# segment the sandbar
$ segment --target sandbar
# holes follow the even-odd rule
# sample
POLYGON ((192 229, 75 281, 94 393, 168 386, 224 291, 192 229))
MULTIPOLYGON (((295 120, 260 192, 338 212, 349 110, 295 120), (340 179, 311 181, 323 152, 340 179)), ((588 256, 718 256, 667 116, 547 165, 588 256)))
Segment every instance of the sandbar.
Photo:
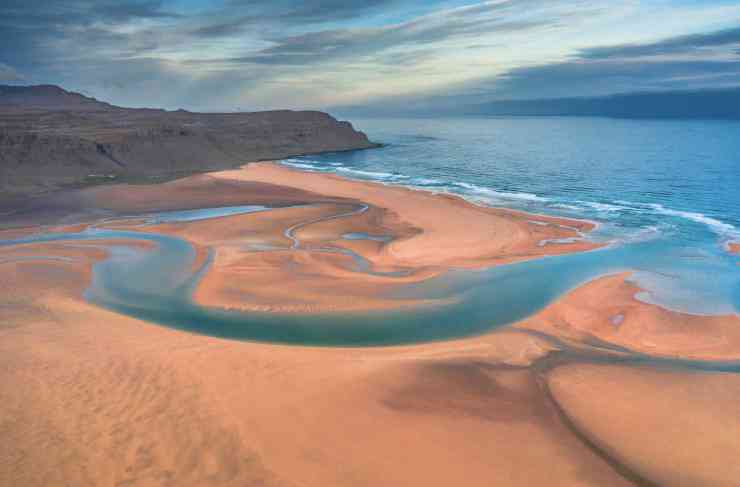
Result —
MULTIPOLYGON (((49 242, 0 247, 0 375, 0 485, 188 485, 341 486, 351 485, 524 486, 732 485, 738 476, 734 461, 740 451, 735 414, 740 386, 734 374, 596 364, 613 356, 625 361, 632 356, 728 360, 740 358, 738 316, 702 317, 672 312, 634 298, 639 289, 623 274, 602 277, 579 287, 519 324, 470 338, 427 344, 362 349, 289 346, 226 340, 170 329, 99 308, 84 300, 93 264, 105 258, 108 245, 143 245, 139 241, 49 242)), ((197 268, 213 253, 213 264, 194 296, 199 302, 272 311, 350 309, 430 303, 388 303, 378 291, 400 283, 419 282, 452 268, 477 268, 597 247, 586 239, 572 244, 538 245, 544 239, 579 237, 594 227, 592 223, 479 207, 460 198, 294 171, 272 164, 253 164, 243 169, 198 176, 156 186, 110 186, 75 192, 70 215, 93 219, 127 214, 130 219, 105 225, 177 236, 194 244, 197 268), (280 207, 268 212, 142 227, 136 216, 159 210, 263 203, 280 207), (361 255, 377 273, 357 272, 348 254, 317 252, 328 245, 361 255), (345 233, 362 233, 391 239, 346 240, 345 233), (343 218, 329 218, 364 207, 368 209, 343 218)), ((39 230, 28 226, 5 234, 19 237, 39 230)), ((69 220, 70 230, 85 228, 69 220)))
POLYGON ((697 315, 671 311, 657 305, 643 302, 635 297, 642 289, 629 281, 629 273, 621 273, 594 280, 576 289, 541 312, 517 324, 518 328, 533 330, 573 342, 585 344, 599 342, 629 351, 655 356, 690 359, 713 360, 740 360, 740 318, 739 314, 721 315, 697 315))
POLYGON ((24 300, 0 327, 0 416, 4 441, 0 443, 0 485, 269 485, 415 485, 446 486, 464 477, 467 485, 630 485, 610 465, 572 435, 539 389, 537 375, 526 367, 554 349, 545 340, 515 331, 432 345, 370 349, 332 349, 281 346, 216 339, 156 326, 92 306, 79 297, 89 281, 89 267, 100 249, 80 248, 91 256, 85 265, 53 265, 43 270, 44 262, 0 263, 3 280, 13 280, 3 301, 24 300))
POLYGON ((595 226, 590 222, 535 215, 504 209, 483 208, 459 197, 348 179, 332 175, 293 170, 274 163, 255 163, 240 169, 210 173, 211 178, 254 184, 283 185, 300 194, 319 194, 335 202, 318 203, 302 208, 285 209, 265 216, 249 215, 176 225, 176 229, 156 227, 151 231, 174 231, 189 240, 214 249, 214 262, 196 290, 195 299, 200 304, 232 309, 315 312, 380 309, 440 303, 392 300, 383 297, 393 293, 394 286, 425 280, 454 268, 481 268, 551 255, 596 249, 601 245, 579 238, 595 226), (322 252, 327 246, 360 254, 371 267, 372 272, 354 272, 352 257, 346 254, 322 252), (300 251, 285 252, 285 228, 301 225, 292 235, 301 242, 300 251), (386 236, 388 241, 344 239, 343 235, 355 233, 386 236), (240 250, 249 242, 265 246, 284 246, 275 250, 257 253, 240 250), (574 242, 555 245, 540 245, 543 241, 576 238, 574 242), (363 212, 339 218, 331 217, 363 208, 363 212))

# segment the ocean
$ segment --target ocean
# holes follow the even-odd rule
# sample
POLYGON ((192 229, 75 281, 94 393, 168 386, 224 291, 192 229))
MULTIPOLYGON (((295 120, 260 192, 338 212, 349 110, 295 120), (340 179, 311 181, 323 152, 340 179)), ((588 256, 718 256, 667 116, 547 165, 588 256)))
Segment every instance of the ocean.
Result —
POLYGON ((348 177, 456 194, 481 205, 521 209, 537 213, 589 219, 600 223, 591 239, 611 242, 621 256, 616 262, 608 252, 601 256, 616 267, 635 271, 634 278, 646 291, 640 298, 679 311, 707 314, 731 313, 740 311, 740 268, 726 250, 727 241, 740 240, 740 121, 664 120, 636 120, 566 117, 497 117, 489 118, 397 119, 353 119, 355 127, 366 132, 372 140, 385 145, 378 149, 292 158, 283 163, 306 170, 334 173, 348 177))
MULTIPOLYGON (((437 341, 481 334, 531 316, 567 292, 599 276, 630 270, 632 280, 642 288, 638 299, 680 312, 714 315, 740 313, 740 256, 728 253, 727 242, 740 239, 740 123, 707 121, 639 121, 578 118, 480 118, 476 119, 360 120, 354 123, 383 148, 300 157, 281 161, 287 165, 311 171, 336 173, 348 177, 459 195, 477 204, 594 220, 599 226, 587 238, 609 243, 599 250, 543 258, 478 270, 453 270, 426 281, 405 286, 397 297, 431 299, 453 298, 450 305, 358 313, 292 314, 229 311, 200 306, 190 296, 211 261, 194 274, 195 250, 187 241, 170 235, 99 228, 93 225, 77 233, 41 234, 1 242, 0 246, 59 240, 144 240, 157 244, 149 251, 113 245, 108 258, 94 265, 92 283, 84 295, 91 302, 117 312, 191 332, 234 339, 321 346, 379 346, 437 341)), ((147 222, 177 222, 272 210, 261 206, 239 206, 152 214, 147 222)), ((360 256, 354 255, 359 273, 368 271, 360 256)), ((370 238, 361 233, 346 238, 370 238)))

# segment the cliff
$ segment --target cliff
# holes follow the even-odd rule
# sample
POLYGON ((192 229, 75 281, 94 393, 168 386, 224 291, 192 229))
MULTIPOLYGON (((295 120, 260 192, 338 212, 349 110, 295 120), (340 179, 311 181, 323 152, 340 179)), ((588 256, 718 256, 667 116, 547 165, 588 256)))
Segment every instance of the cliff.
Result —
POLYGON ((302 154, 368 148, 374 146, 362 132, 354 130, 350 123, 338 121, 326 113, 314 111, 276 111, 245 113, 194 113, 181 110, 173 111, 121 108, 54 86, 13 87, 0 85, 0 192, 6 195, 35 193, 68 185, 105 180, 158 177, 229 168, 251 161, 282 158, 302 154))

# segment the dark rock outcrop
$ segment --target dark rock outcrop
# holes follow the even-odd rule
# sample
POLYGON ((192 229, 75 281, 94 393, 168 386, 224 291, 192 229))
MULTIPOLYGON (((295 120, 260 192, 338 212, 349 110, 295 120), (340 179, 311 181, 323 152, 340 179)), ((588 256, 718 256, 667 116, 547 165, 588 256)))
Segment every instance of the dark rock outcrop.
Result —
POLYGON ((350 123, 338 121, 326 113, 315 111, 274 111, 247 113, 194 113, 183 110, 135 109, 116 107, 55 86, 44 85, 29 87, 0 86, 0 192, 7 194, 25 194, 97 180, 115 180, 130 177, 166 176, 229 168, 256 160, 275 159, 304 154, 368 148, 374 146, 363 133, 355 130, 350 123))

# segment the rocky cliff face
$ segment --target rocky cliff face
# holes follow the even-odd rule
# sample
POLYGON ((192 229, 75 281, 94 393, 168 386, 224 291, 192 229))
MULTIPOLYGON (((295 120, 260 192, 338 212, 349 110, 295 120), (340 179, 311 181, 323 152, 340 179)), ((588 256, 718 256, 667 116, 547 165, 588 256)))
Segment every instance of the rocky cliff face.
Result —
POLYGON ((362 132, 357 131, 347 122, 338 121, 326 113, 311 111, 277 111, 246 113, 212 114, 150 109, 131 109, 116 107, 54 86, 22 87, 0 86, 0 192, 10 194, 38 192, 66 185, 105 179, 115 180, 130 177, 163 176, 228 168, 256 160, 273 159, 311 153, 368 148, 374 146, 362 132))

